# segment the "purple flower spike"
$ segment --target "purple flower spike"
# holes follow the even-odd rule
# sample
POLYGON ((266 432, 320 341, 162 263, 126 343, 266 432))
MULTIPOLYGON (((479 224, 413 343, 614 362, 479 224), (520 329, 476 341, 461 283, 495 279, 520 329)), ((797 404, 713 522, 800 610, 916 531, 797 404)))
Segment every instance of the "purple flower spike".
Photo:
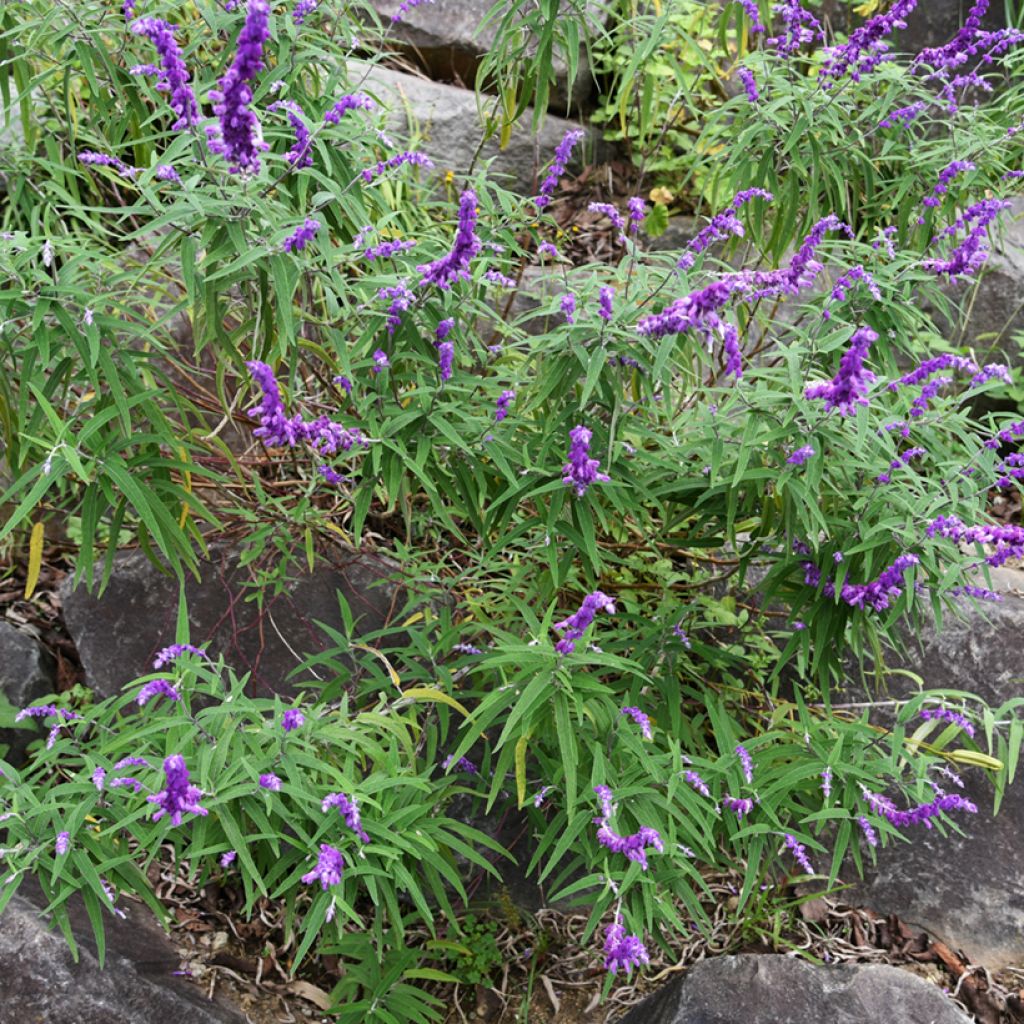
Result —
POLYGON ((598 841, 613 853, 622 853, 630 860, 639 864, 642 870, 646 871, 648 867, 646 848, 650 847, 662 853, 664 848, 659 832, 646 826, 641 827, 638 831, 628 836, 621 836, 612 829, 604 818, 594 819, 599 825, 597 836, 598 841))
POLYGON ((302 876, 302 881, 307 884, 319 881, 323 891, 341 882, 344 866, 344 860, 340 851, 328 844, 321 844, 317 865, 313 870, 302 876))
POLYGON ((68 851, 70 846, 70 834, 66 831, 62 831, 58 833, 55 843, 55 853, 59 856, 65 855, 68 851))
POLYGON ((199 116, 197 103, 189 82, 190 75, 184 61, 181 50, 174 37, 175 26, 157 18, 145 17, 135 22, 130 28, 135 35, 145 35, 156 49, 161 61, 161 70, 156 89, 168 93, 168 103, 178 117, 172 128, 176 130, 189 127, 197 122, 199 116))
POLYGON ((578 425, 570 431, 570 446, 567 463, 563 468, 563 483, 574 488, 578 497, 582 498, 594 482, 610 482, 610 477, 599 470, 599 460, 590 458, 590 443, 593 433, 583 425, 578 425))
POLYGON ((748 785, 752 784, 754 767, 752 757, 743 745, 737 745, 734 752, 740 761, 745 779, 748 785))
POLYGON ((650 964, 649 956, 641 940, 633 935, 628 935, 622 925, 617 921, 606 928, 604 946, 605 960, 604 967, 614 975, 620 968, 628 974, 636 967, 650 964))
POLYGON ((269 148, 263 140, 258 119, 249 106, 253 98, 250 84, 264 67, 263 47, 269 36, 268 22, 270 10, 268 0, 249 0, 245 23, 238 37, 236 55, 231 67, 219 83, 219 88, 210 92, 219 121, 219 129, 209 128, 208 144, 211 150, 227 158, 232 173, 256 174, 260 168, 259 153, 269 148))
POLYGON ((289 709, 284 714, 282 720, 282 728, 286 733, 299 728, 305 723, 305 716, 301 710, 297 709, 289 709))
POLYGON ((791 452, 786 460, 787 464, 800 466, 805 463, 816 454, 812 445, 805 445, 791 452))
POLYGON ((183 756, 179 754, 166 758, 163 765, 166 781, 165 789, 147 798, 148 802, 158 804, 158 809, 151 820, 158 821, 167 814, 173 826, 180 825, 184 812, 204 816, 208 814, 208 810, 200 806, 198 802, 203 795, 201 789, 189 783, 189 774, 183 756))
POLYGON ((418 266, 417 270, 423 275, 418 284, 422 286, 432 284, 446 291, 456 281, 470 279, 469 265, 471 260, 479 253, 482 243, 476 233, 477 215, 477 194, 471 189, 466 189, 460 197, 458 226, 452 249, 448 254, 428 264, 418 266))
POLYGON ((186 654, 192 654, 205 659, 207 655, 205 650, 187 643, 169 645, 159 651, 153 663, 153 671, 159 671, 167 664, 186 654))
POLYGON ((259 776, 259 786, 264 789, 275 792, 279 792, 282 787, 282 781, 275 773, 266 773, 259 776))
POLYGON ((450 771, 454 766, 454 770, 465 772, 469 774, 478 774, 478 767, 471 761, 463 756, 456 760, 450 755, 442 762, 442 768, 446 771, 450 771))
POLYGON ((711 800, 712 795, 708 787, 702 777, 695 771, 691 769, 684 772, 684 777, 694 790, 711 800))
POLYGON ((506 390, 502 392, 497 401, 495 409, 495 422, 501 422, 508 416, 510 404, 515 400, 516 394, 514 390, 506 390))
POLYGON ((615 613, 615 605, 611 598, 600 591, 594 591, 586 596, 579 610, 566 619, 554 624, 553 628, 564 635, 555 645, 556 651, 563 656, 575 652, 575 642, 581 638, 594 620, 597 611, 601 610, 611 613, 615 613))
POLYGON ((327 112, 324 116, 324 123, 338 124, 343 116, 349 111, 359 109, 370 110, 374 108, 374 104, 370 97, 363 93, 355 93, 342 96, 327 112))
POLYGON ((642 736, 649 741, 653 738, 650 718, 639 707, 625 707, 621 709, 620 714, 630 717, 640 728, 642 736))
POLYGON ((827 800, 830 797, 831 793, 832 780, 833 774, 830 766, 826 766, 824 770, 820 773, 822 781, 821 784, 822 793, 827 800))
POLYGON ((91 774, 91 779, 97 790, 102 791, 107 773, 106 769, 98 765, 91 774))
POLYGON ((320 222, 313 218, 307 218, 302 225, 286 238, 282 244, 283 252, 299 252, 313 239, 320 227, 320 222))
POLYGON ((286 153, 286 160, 298 169, 313 166, 313 157, 310 151, 312 135, 303 118, 303 112, 300 106, 293 101, 287 100, 273 102, 267 109, 269 113, 283 109, 295 134, 295 142, 291 149, 286 153))
POLYGON ((824 399, 826 412, 836 410, 842 416, 852 415, 857 405, 868 405, 867 393, 869 384, 875 379, 875 375, 864 367, 864 361, 872 344, 878 337, 876 332, 866 326, 858 329, 850 339, 849 345, 840 362, 839 370, 831 382, 810 385, 805 390, 805 397, 809 399, 824 399))
POLYGON ((372 373, 378 374, 391 366, 387 353, 381 349, 376 349, 373 354, 373 362, 372 373))
POLYGON ((944 707, 928 708, 920 710, 920 718, 927 720, 941 720, 956 725, 966 733, 969 737, 973 738, 975 734, 974 726, 963 714, 944 707))
POLYGON ((791 834, 785 834, 784 839, 786 847, 790 849, 796 861, 807 874, 812 875, 816 873, 807 855, 805 847, 791 834))
POLYGON ((138 168, 126 164, 118 158, 111 155, 90 151, 83 151, 78 154, 79 163, 96 166, 106 166, 110 167, 123 177, 133 180, 138 172, 138 168))
POLYGON ((740 67, 737 71, 737 76, 744 87, 749 104, 755 104, 759 101, 760 97, 756 81, 753 74, 749 69, 740 67))
POLYGON ((393 24, 400 22, 408 12, 427 3, 433 3, 435 0, 403 0, 391 18, 393 24))
POLYGON ((878 843, 878 838, 877 833, 868 819, 863 815, 857 817, 856 821, 862 830, 869 846, 873 847, 877 847, 878 843))
POLYGON ((754 809, 754 803, 752 799, 748 798, 737 798, 727 794, 722 801, 723 805, 734 812, 738 820, 742 821, 744 815, 749 814, 754 809))
POLYGON ((442 383, 447 382, 451 377, 453 372, 454 352, 454 343, 447 341, 439 342, 438 348, 439 368, 439 375, 442 383))
POLYGON ((181 697, 177 690, 165 679, 160 678, 146 683, 140 690, 136 698, 136 702, 140 707, 145 705, 154 697, 164 696, 172 701, 180 701, 181 697))
POLYGON ((237 854, 235 850, 226 851, 220 858, 219 861, 221 867, 226 869, 236 860, 237 854))
POLYGON ((337 808, 344 818, 346 823, 356 834, 363 843, 368 843, 370 838, 361 825, 361 818, 357 798, 349 797, 343 793, 332 793, 323 799, 321 807, 323 812, 327 813, 331 808, 337 808))
POLYGON ((556 149, 553 161, 544 180, 541 184, 538 197, 534 201, 538 211, 549 204, 551 195, 557 186, 559 178, 564 172, 576 144, 584 138, 585 133, 581 130, 569 130, 563 138, 556 149))
POLYGON ((303 25, 305 18, 317 8, 319 0, 298 0, 292 14, 294 23, 297 27, 303 25))

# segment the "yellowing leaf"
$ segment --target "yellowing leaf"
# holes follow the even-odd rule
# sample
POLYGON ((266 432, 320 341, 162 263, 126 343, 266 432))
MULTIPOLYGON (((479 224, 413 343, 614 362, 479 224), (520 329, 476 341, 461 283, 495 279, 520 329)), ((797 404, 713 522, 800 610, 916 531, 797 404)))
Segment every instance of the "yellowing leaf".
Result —
POLYGON ((347 543, 351 544, 351 538, 349 534, 339 526, 332 522, 326 521, 321 524, 328 529, 337 534, 347 543))
POLYGON ((866 2, 853 9, 855 14, 866 18, 872 16, 879 8, 881 4, 881 0, 866 0, 866 2))
POLYGON ((999 759, 978 752, 960 748, 947 753, 947 758, 957 763, 981 767, 993 771, 1001 771, 1005 764, 999 759))
POLYGON ((382 652, 367 645, 356 642, 351 642, 350 647, 367 652, 376 657, 384 664, 391 680, 400 690, 401 684, 400 677, 382 652))
POLYGON ((459 712, 468 719, 472 719, 472 715, 459 701, 440 690, 427 687, 416 687, 403 692, 403 697, 420 700, 439 702, 451 707, 459 712))
POLYGON ((404 628, 412 625, 424 619, 424 613, 421 611, 415 613, 407 618, 401 625, 404 628))
POLYGON ((26 600, 31 598, 39 578, 42 562, 44 531, 44 522, 40 521, 34 524, 30 538, 29 557, 24 596, 26 600))
POLYGON ((518 807, 522 808, 525 801, 526 789, 526 755, 528 747, 529 734, 525 734, 519 738, 516 744, 514 755, 516 784, 517 790, 518 807))

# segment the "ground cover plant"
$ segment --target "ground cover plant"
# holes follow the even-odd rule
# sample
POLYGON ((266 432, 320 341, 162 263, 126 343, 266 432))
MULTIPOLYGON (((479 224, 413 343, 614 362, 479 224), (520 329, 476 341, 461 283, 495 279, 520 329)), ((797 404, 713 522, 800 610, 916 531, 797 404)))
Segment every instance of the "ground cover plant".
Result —
POLYGON ((758 913, 769 880, 810 876, 827 887, 841 870, 925 828, 966 828, 979 809, 957 791, 960 769, 989 772, 997 802, 1015 771, 1024 729, 1016 700, 994 709, 969 692, 922 689, 884 723, 834 697, 862 659, 899 640, 899 624, 992 598, 986 570, 1024 555, 1024 531, 987 516, 989 490, 1024 477, 1024 421, 982 413, 982 396, 1011 382, 1011 369, 953 348, 922 311, 922 297, 945 309, 940 284, 977 275, 1020 176, 1019 86, 977 107, 972 98, 1016 59, 1019 32, 981 33, 974 20, 949 45, 898 61, 885 43, 913 0, 879 9, 846 39, 826 39, 813 13, 798 5, 724 4, 720 18, 744 21, 753 44, 734 71, 745 88, 716 109, 694 158, 715 212, 682 251, 652 255, 643 244, 648 199, 602 206, 622 255, 616 262, 572 269, 559 250, 550 215, 581 133, 569 132, 524 197, 481 171, 447 180, 421 152, 389 136, 380 102, 347 62, 377 31, 343 3, 27 3, 0 13, 0 93, 22 143, 5 155, 0 419, 8 484, 0 543, 27 552, 46 524, 72 524, 80 579, 102 588, 119 543, 132 542, 181 575, 222 531, 242 535, 266 589, 303 570, 325 543, 384 545, 401 562, 409 602, 394 629, 358 638, 350 609, 335 653, 309 662, 294 699, 252 697, 221 653, 191 642, 185 609, 149 675, 107 701, 59 698, 20 712, 48 729, 27 766, 3 765, 5 903, 28 874, 37 877, 68 937, 66 901, 80 893, 98 934, 125 892, 162 911, 143 870, 166 843, 196 877, 238 886, 246 913, 263 897, 284 903, 295 939, 292 969, 323 953, 347 965, 332 995, 339 1020, 437 1020, 440 1005, 419 986, 490 968, 456 959, 470 868, 501 876, 502 850, 468 815, 510 806, 531 825, 532 871, 552 896, 591 907, 587 938, 611 985, 679 931, 707 927, 708 870, 740 869, 736 914, 758 913), (517 318, 503 314, 527 267, 540 267, 562 290, 517 318), (434 945, 408 945, 412 926, 429 929, 434 945), (756 581, 757 603, 735 596, 756 581))

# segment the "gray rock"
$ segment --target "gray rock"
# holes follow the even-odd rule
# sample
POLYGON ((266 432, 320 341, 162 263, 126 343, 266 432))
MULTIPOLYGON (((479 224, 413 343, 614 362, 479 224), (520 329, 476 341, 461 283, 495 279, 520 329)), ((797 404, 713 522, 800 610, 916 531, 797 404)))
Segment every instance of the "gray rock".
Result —
MULTIPOLYGON (((484 133, 476 97, 472 92, 385 68, 352 61, 348 63, 351 82, 378 100, 389 111, 388 130, 401 137, 418 132, 417 148, 431 157, 441 172, 450 170, 460 175, 489 163, 493 174, 504 177, 504 183, 529 194, 537 186, 537 172, 550 162, 555 149, 567 131, 580 128, 579 124, 552 116, 546 117, 538 133, 530 132, 531 112, 527 111, 513 132, 510 145, 500 150, 497 134, 480 147, 484 133)), ((598 158, 606 151, 598 133, 587 127, 587 138, 574 150, 574 162, 577 166, 585 159, 598 158)))
POLYGON ((49 929, 40 909, 46 905, 39 890, 25 885, 10 901, 0 920, 0 1019, 21 1024, 154 1024, 171 1020, 177 1024, 244 1024, 245 1018, 233 1009, 205 999, 196 987, 174 974, 181 962, 171 943, 145 909, 125 903, 126 921, 110 915, 104 918, 107 940, 105 966, 100 968, 87 915, 79 900, 71 902, 71 920, 81 957, 76 964, 61 932, 49 929))
POLYGON ((851 965, 821 968, 791 957, 776 955, 742 955, 706 959, 631 1010, 618 1024, 896 1024, 968 1024, 969 1020, 937 987, 908 972, 884 965, 851 965))
MULTIPOLYGON (((374 555, 337 548, 329 560, 322 559, 310 575, 303 565, 291 567, 294 577, 277 596, 265 586, 262 612, 252 599, 251 571, 240 565, 237 551, 222 551, 200 565, 200 580, 187 576, 185 588, 193 644, 207 646, 211 656, 221 655, 238 673, 251 672, 250 692, 259 695, 291 692, 288 677, 303 658, 334 646, 316 621, 342 632, 339 595, 348 603, 359 636, 381 628, 403 609, 402 591, 384 581, 396 570, 394 564, 374 555)), ((82 660, 88 682, 102 696, 110 696, 139 675, 149 673, 156 651, 174 641, 178 590, 177 580, 158 571, 140 551, 118 554, 108 586, 100 597, 87 592, 84 587, 73 588, 70 576, 62 586, 64 618, 82 660)), ((307 675, 298 677, 296 682, 309 681, 307 675)))
MULTIPOLYGON (((408 11, 396 25, 389 20, 398 10, 401 0, 370 0, 370 6, 388 29, 386 42, 392 42, 433 77, 441 80, 461 82, 472 88, 482 59, 494 47, 504 14, 483 23, 495 0, 442 0, 408 11)), ((570 89, 567 64, 556 50, 552 68, 556 76, 549 104, 552 110, 580 109, 591 92, 593 83, 589 71, 585 48, 581 44, 577 76, 570 89)), ((602 27, 608 15, 602 4, 587 3, 586 22, 594 33, 602 27)), ((574 3, 563 0, 562 7, 570 17, 577 17, 574 3)), ((585 25, 580 28, 581 39, 585 38, 585 25)))
MULTIPOLYGON (((21 709, 56 691, 56 666, 53 658, 32 635, 18 630, 5 621, 0 621, 0 691, 15 708, 21 709)), ((0 728, 0 742, 9 746, 4 758, 12 764, 17 765, 23 761, 26 747, 39 734, 38 726, 0 728)))
MULTIPOLYGON (((894 914, 939 936, 952 947, 962 949, 972 961, 993 969, 1024 962, 1024 807, 1024 766, 1019 766, 1017 779, 1007 789, 997 817, 992 818, 993 788, 982 768, 964 772, 964 794, 978 805, 978 815, 953 815, 966 834, 917 828, 907 835, 913 841, 879 848, 877 866, 868 870, 865 880, 843 895, 847 901, 894 914)), ((1024 571, 1004 569, 992 571, 992 587, 1004 595, 1001 603, 987 603, 977 612, 964 605, 962 619, 944 616, 941 631, 925 624, 919 646, 908 636, 908 650, 887 655, 888 668, 907 668, 921 676, 927 688, 955 688, 977 693, 993 705, 1024 694, 1024 571)), ((891 674, 887 693, 873 695, 878 699, 910 696, 917 690, 906 676, 891 674)))

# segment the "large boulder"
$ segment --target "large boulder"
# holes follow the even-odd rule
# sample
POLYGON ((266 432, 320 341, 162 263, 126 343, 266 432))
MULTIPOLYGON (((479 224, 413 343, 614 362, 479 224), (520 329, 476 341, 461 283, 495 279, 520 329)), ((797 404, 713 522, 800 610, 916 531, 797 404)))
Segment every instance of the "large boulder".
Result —
MULTIPOLYGON (((408 10, 396 24, 390 20, 399 10, 402 0, 369 0, 369 5, 388 29, 384 44, 392 43, 434 78, 473 86, 481 60, 494 47, 505 13, 484 22, 494 5, 493 0, 435 0, 431 4, 408 10)), ((578 108, 585 104, 593 86, 583 42, 588 26, 592 35, 601 30, 607 18, 607 10, 603 4, 587 2, 585 18, 581 19, 578 12, 578 4, 562 0, 563 16, 585 22, 580 27, 581 42, 577 77, 571 84, 568 80, 568 65, 556 50, 552 64, 555 79, 550 98, 550 109, 565 111, 571 107, 578 108)), ((521 14, 526 5, 514 5, 513 12, 521 14)), ((531 37, 532 49, 537 42, 531 37)))
MULTIPOLYGON (((6 621, 0 621, 0 692, 14 708, 21 709, 56 691, 56 662, 35 637, 19 630, 6 621)), ((7 745, 8 749, 4 756, 7 761, 16 765, 22 761, 28 744, 39 732, 38 727, 28 724, 24 727, 15 727, 0 728, 0 743, 7 745)))
MULTIPOLYGON (((185 584, 192 643, 207 647, 211 656, 221 655, 238 673, 251 672, 250 691, 258 695, 291 692, 289 678, 303 658, 335 646, 317 622, 341 632, 344 628, 338 598, 348 603, 358 636, 383 628, 403 610, 403 591, 388 582, 397 567, 380 556, 338 548, 318 562, 310 574, 303 563, 279 594, 264 585, 261 609, 253 599, 254 572, 242 564, 238 550, 222 550, 200 563, 200 578, 187 577, 185 584)), ((61 589, 65 622, 79 652, 88 682, 102 697, 114 694, 136 677, 150 672, 155 652, 174 641, 178 602, 178 579, 160 572, 140 551, 116 555, 110 581, 101 595, 92 594, 67 577, 61 589)), ((295 684, 310 680, 311 675, 297 677, 295 684)))
POLYGON ((101 969, 87 915, 80 901, 70 901, 71 922, 80 957, 76 964, 61 932, 49 928, 42 910, 46 904, 37 888, 26 884, 11 900, 0 918, 0 1019, 21 1024, 153 1024, 172 1020, 176 1024, 244 1024, 245 1018, 231 1007, 208 1001, 194 985, 175 974, 181 961, 173 946, 145 909, 125 902, 123 920, 111 915, 105 916, 106 944, 105 964, 101 969))
MULTIPOLYGON (((527 111, 516 126, 509 145, 502 150, 496 133, 481 147, 484 129, 476 96, 472 92, 378 66, 349 61, 349 75, 352 82, 378 100, 388 111, 388 131, 396 135, 408 137, 411 132, 417 133, 417 148, 431 157, 439 169, 461 175, 490 163, 492 173, 503 178, 502 183, 528 194, 536 189, 538 171, 549 163, 559 142, 569 130, 582 128, 579 123, 548 115, 536 134, 530 130, 532 111, 527 111)), ((574 163, 578 166, 583 159, 596 159, 605 152, 599 133, 586 127, 587 138, 574 151, 574 163)))
POLYGON ((908 972, 882 965, 814 966, 802 960, 780 955, 739 955, 704 960, 632 1009, 618 1024, 897 1024, 969 1024, 969 1019, 937 987, 908 972))
MULTIPOLYGON (((877 865, 844 898, 899 917, 928 930, 992 970, 1024 961, 1024 764, 1007 790, 998 815, 992 818, 993 786, 981 768, 963 772, 964 794, 979 806, 977 816, 955 815, 965 834, 919 828, 907 833, 909 841, 878 849, 877 865)), ((952 688, 976 693, 995 705, 1024 693, 1024 571, 1005 569, 992 571, 992 585, 1003 599, 974 609, 964 603, 958 617, 944 615, 941 630, 926 622, 918 643, 908 632, 906 650, 886 654, 887 668, 908 668, 922 678, 927 688, 952 688)), ((851 692, 852 699, 885 699, 910 697, 917 689, 906 675, 889 674, 886 693, 872 694, 859 687, 851 692)))

